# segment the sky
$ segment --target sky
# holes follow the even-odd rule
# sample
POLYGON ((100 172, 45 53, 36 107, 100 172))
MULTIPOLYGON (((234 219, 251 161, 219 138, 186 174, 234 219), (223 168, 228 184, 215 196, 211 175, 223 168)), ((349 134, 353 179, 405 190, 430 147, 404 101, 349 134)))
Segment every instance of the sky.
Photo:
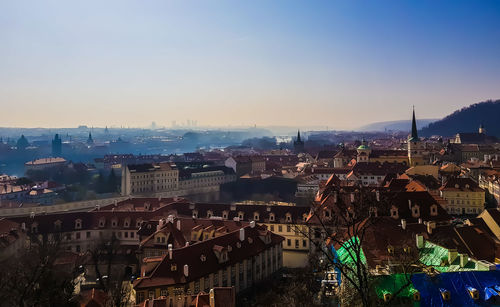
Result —
POLYGON ((172 122, 182 123, 189 119, 205 126, 285 126, 298 127, 323 126, 332 129, 351 129, 373 122, 410 118, 413 104, 419 118, 440 118, 464 106, 488 99, 500 99, 500 1, 479 1, 391 0, 369 1, 220 0, 138 1, 0 1, 0 126, 26 127, 125 126, 137 127, 150 125, 154 121, 159 126, 170 126, 172 122))

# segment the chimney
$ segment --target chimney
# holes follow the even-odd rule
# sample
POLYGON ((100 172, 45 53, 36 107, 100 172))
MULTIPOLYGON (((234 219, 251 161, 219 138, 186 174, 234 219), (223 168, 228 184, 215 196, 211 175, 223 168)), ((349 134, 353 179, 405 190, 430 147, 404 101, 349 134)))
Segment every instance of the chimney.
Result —
POLYGON ((406 227, 407 223, 405 219, 401 219, 401 226, 403 230, 406 230, 406 227))
POLYGON ((181 222, 178 218, 177 223, 177 229, 180 230, 181 230, 181 222))
POLYGON ((460 267, 463 268, 466 266, 469 260, 468 255, 466 254, 459 254, 460 262, 460 267))
POLYGON ((170 261, 172 258, 172 251, 173 253, 172 247, 173 249, 172 244, 168 244, 168 251, 170 261))
POLYGON ((433 222, 429 221, 428 223, 427 221, 427 232, 430 234, 432 234, 432 231, 435 227, 435 222, 433 222))
POLYGON ((240 241, 244 241, 245 239, 245 229, 243 228, 241 228, 239 233, 239 237, 240 241))
POLYGON ((449 249, 448 252, 448 262, 449 264, 453 263, 458 256, 458 253, 456 249, 449 249))
POLYGON ((255 224, 256 226, 255 221, 251 221, 250 223, 250 227, 253 228, 255 228, 255 224))
POLYGON ((419 224, 422 224, 423 223, 422 218, 419 218, 418 221, 419 224))
POLYGON ((418 249, 420 249, 424 247, 424 239, 422 235, 416 234, 416 245, 418 249))
POLYGON ((184 273, 185 277, 188 277, 189 273, 189 267, 186 263, 184 266, 184 273))
POLYGON ((378 203, 380 200, 380 192, 378 189, 376 192, 376 199, 378 203))
POLYGON ((210 307, 214 307, 216 306, 215 301, 215 296, 214 289, 210 289, 209 296, 209 305, 210 307))

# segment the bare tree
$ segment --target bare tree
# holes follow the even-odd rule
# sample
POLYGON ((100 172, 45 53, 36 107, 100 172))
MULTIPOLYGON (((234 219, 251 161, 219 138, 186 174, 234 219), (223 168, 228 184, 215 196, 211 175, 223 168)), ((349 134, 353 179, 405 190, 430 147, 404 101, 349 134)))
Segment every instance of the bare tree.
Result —
POLYGON ((132 287, 130 283, 132 271, 128 270, 129 264, 128 259, 133 257, 127 257, 126 251, 120 244, 120 240, 113 235, 108 240, 104 239, 97 243, 89 253, 91 266, 95 274, 96 282, 97 286, 106 293, 110 297, 106 305, 117 307, 128 306, 133 303, 131 296, 132 287))
MULTIPOLYGON (((303 231, 300 227, 296 229, 308 238, 315 250, 321 257, 325 265, 339 274, 343 280, 341 290, 343 298, 350 297, 355 301, 351 302, 344 301, 345 305, 356 304, 366 306, 372 306, 378 303, 374 288, 376 284, 376 279, 367 265, 362 248, 366 242, 368 234, 383 226, 384 220, 379 215, 386 215, 390 208, 391 202, 395 195, 387 193, 383 195, 374 189, 359 187, 339 187, 327 186, 321 197, 313 204, 310 216, 308 220, 309 231, 303 231), (342 255, 338 255, 337 251, 342 251, 342 255)), ((411 284, 410 278, 412 273, 419 269, 416 260, 418 256, 416 251, 410 248, 391 252, 390 259, 394 269, 405 277, 405 282, 388 301, 392 302, 397 295, 411 284)))
POLYGON ((57 260, 64 252, 61 248, 57 234, 50 239, 32 236, 30 246, 15 258, 10 258, 0 264, 2 271, 0 275, 0 305, 3 306, 76 306, 76 299, 74 295, 74 285, 73 281, 76 273, 74 269, 60 268, 57 264, 57 260))

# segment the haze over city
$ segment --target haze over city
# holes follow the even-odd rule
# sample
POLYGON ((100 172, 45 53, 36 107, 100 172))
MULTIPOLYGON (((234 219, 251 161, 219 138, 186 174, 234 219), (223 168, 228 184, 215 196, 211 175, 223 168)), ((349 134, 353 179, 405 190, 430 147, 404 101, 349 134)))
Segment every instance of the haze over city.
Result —
POLYGON ((333 129, 352 129, 369 122, 408 119, 412 104, 416 106, 419 118, 440 118, 471 103, 500 97, 500 4, 495 1, 393 1, 384 3, 348 1, 318 1, 313 4, 302 1, 104 1, 1 1, 0 6, 0 82, 1 126, 30 127, 120 126, 144 127, 154 121, 160 126, 170 126, 172 121, 196 120, 200 126, 260 126, 329 127, 333 129))

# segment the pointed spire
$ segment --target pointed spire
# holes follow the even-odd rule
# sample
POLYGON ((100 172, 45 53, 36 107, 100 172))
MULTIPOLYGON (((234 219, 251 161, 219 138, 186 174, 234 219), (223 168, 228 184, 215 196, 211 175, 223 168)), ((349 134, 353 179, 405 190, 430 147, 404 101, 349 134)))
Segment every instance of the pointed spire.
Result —
POLYGON ((298 130, 297 141, 298 142, 300 142, 301 141, 300 130, 298 130))
POLYGON ((412 124, 411 139, 414 140, 418 140, 418 135, 416 122, 415 113, 415 109, 413 105, 413 111, 412 124))

